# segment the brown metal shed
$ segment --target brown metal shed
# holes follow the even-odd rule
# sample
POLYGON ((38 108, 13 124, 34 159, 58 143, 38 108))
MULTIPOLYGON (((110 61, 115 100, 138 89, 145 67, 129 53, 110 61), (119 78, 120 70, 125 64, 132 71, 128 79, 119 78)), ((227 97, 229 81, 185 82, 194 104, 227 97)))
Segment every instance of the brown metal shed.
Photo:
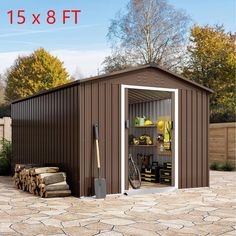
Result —
POLYGON ((93 179, 96 175, 95 147, 93 135, 93 125, 97 122, 99 126, 101 153, 101 173, 106 179, 108 193, 119 193, 128 187, 127 173, 128 137, 128 131, 125 127, 125 120, 129 119, 128 108, 128 89, 145 89, 149 91, 166 91, 172 100, 171 108, 175 134, 174 143, 175 158, 173 158, 175 166, 175 187, 180 188, 203 187, 209 185, 208 153, 209 94, 213 91, 207 88, 168 71, 156 65, 146 65, 117 72, 77 81, 12 102, 12 123, 13 163, 32 163, 46 165, 57 165, 67 172, 69 183, 74 196, 88 196, 93 194, 93 179))

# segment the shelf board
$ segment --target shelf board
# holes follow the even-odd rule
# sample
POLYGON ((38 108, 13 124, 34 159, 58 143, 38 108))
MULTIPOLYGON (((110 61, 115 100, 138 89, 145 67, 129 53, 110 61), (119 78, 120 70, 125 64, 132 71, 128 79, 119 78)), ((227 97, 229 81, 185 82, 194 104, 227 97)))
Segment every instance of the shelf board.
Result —
POLYGON ((145 125, 147 126, 143 125, 145 126, 135 126, 132 128, 156 128, 158 126, 154 125, 145 125))
POLYGON ((158 147, 155 145, 129 145, 129 147, 158 147))
POLYGON ((159 152, 158 150, 158 155, 165 156, 172 156, 172 154, 173 153, 169 152, 168 153, 164 151, 163 152, 159 152))

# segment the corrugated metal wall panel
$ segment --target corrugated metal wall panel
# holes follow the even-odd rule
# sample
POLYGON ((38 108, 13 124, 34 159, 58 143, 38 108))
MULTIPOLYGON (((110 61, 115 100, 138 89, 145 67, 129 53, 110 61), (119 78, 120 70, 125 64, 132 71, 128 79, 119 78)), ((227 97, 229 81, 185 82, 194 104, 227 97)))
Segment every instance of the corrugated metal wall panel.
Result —
POLYGON ((181 188, 198 187, 205 186, 209 186, 209 180, 208 157, 208 146, 207 142, 208 132, 208 95, 204 92, 200 92, 188 90, 182 90, 180 97, 180 110, 179 108, 180 116, 180 128, 179 126, 180 135, 179 135, 181 144, 179 152, 179 161, 180 169, 179 167, 180 175, 179 184, 181 188))
POLYGON ((192 120, 192 96, 191 91, 187 91, 187 125, 186 129, 187 133, 187 149, 186 153, 187 153, 186 159, 187 163, 187 171, 186 169, 187 174, 186 179, 187 183, 187 187, 191 187, 192 185, 192 134, 192 125, 193 127, 192 120))
POLYGON ((191 119, 192 125, 192 187, 197 187, 197 168, 198 170, 197 161, 197 141, 197 104, 196 91, 192 91, 192 121, 191 119))
POLYGON ((202 158, 203 154, 202 145, 202 128, 203 124, 202 119, 202 94, 203 93, 199 92, 197 94, 197 129, 197 148, 198 146, 197 152, 198 162, 197 167, 198 181, 198 186, 202 186, 203 185, 202 176, 202 158))
POLYGON ((78 150, 79 146, 78 139, 79 132, 78 131, 79 104, 78 99, 78 87, 70 87, 47 94, 20 102, 12 104, 13 128, 13 163, 30 163, 44 165, 56 165, 60 167, 62 171, 66 171, 68 176, 68 181, 72 190, 75 195, 79 195, 78 174, 78 150), (73 144, 77 142, 78 146, 73 144))
POLYGON ((79 151, 80 156, 79 161, 80 161, 79 168, 80 179, 79 177, 80 185, 80 194, 81 196, 85 196, 85 188, 84 184, 85 174, 85 169, 84 167, 85 163, 84 152, 85 154, 84 145, 85 140, 83 137, 85 136, 83 136, 85 132, 84 119, 85 106, 84 101, 84 85, 81 85, 80 87, 79 98, 80 103, 79 123, 79 135, 80 139, 79 141, 80 149, 79 147, 80 153, 79 151))
POLYGON ((205 159, 207 167, 206 169, 207 175, 206 173, 207 177, 207 181, 206 185, 209 186, 210 184, 210 180, 209 163, 210 163, 209 156, 209 141, 210 119, 210 99, 209 94, 206 94, 206 101, 207 111, 205 115, 206 115, 205 121, 206 123, 206 130, 207 134, 206 141, 206 161, 205 159))
POLYGON ((182 128, 182 90, 179 89, 178 94, 178 119, 179 123, 178 132, 179 133, 178 136, 179 143, 178 152, 178 160, 179 158, 178 165, 178 171, 179 179, 178 184, 179 188, 182 188, 182 157, 183 159, 182 152, 182 133, 183 135, 182 128))
MULTIPOLYGON (((110 85, 111 84, 99 84, 99 93, 100 97, 99 102, 99 106, 100 110, 99 115, 99 121, 100 121, 105 118, 105 123, 104 132, 105 138, 104 136, 105 144, 105 150, 104 154, 106 157, 110 157, 111 158, 107 158, 106 165, 105 167, 106 171, 105 175, 108 180, 113 178, 112 177, 112 164, 114 163, 112 157, 111 159, 112 141, 112 115, 110 111, 111 110, 112 102, 112 89, 110 85), (101 97, 101 94, 106 94, 106 96, 101 97), (105 104, 104 109, 105 107, 105 112, 103 109, 103 104, 105 104)), ((107 184, 107 190, 108 192, 112 192, 112 181, 108 181, 107 184)))
MULTIPOLYGON (((96 91, 97 97, 95 98, 97 102, 97 109, 98 109, 96 117, 96 123, 98 123, 99 127, 99 143, 101 148, 100 152, 101 156, 101 170, 102 176, 107 176, 105 177, 109 180, 111 178, 111 173, 108 172, 111 171, 111 165, 112 161, 111 159, 107 159, 106 157, 111 155, 111 141, 112 139, 110 135, 109 140, 108 139, 107 135, 111 134, 111 113, 106 113, 107 109, 110 110, 111 103, 106 104, 108 103, 107 102, 106 92, 107 88, 105 84, 96 83, 96 91)), ((109 181, 107 183, 107 191, 111 193, 111 182, 109 181)), ((94 166, 96 171, 94 173, 94 177, 98 176, 97 166, 97 162, 95 162, 94 166)), ((93 156, 96 161, 96 151, 93 156)), ((111 97, 109 95, 108 98, 110 100, 111 97)), ((93 122, 92 126, 95 123, 93 122)))
POLYGON ((80 95, 81 97, 81 114, 80 118, 81 122, 81 129, 80 133, 81 139, 81 157, 80 161, 81 171, 80 175, 81 191, 81 195, 90 195, 94 194, 94 178, 97 177, 97 171, 96 152, 93 131, 93 127, 96 122, 99 126, 99 141, 100 147, 101 169, 101 175, 106 178, 107 186, 107 193, 118 193, 120 188, 119 186, 120 170, 119 165, 120 149, 119 151, 120 143, 119 137, 120 127, 120 112, 118 107, 120 98, 119 93, 119 85, 115 85, 102 83, 89 83, 80 87, 81 91, 80 95), (83 101, 82 96, 85 96, 83 101))
POLYGON ((73 89, 74 97, 72 97, 73 99, 73 107, 71 108, 73 112, 73 116, 72 114, 73 120, 73 124, 71 124, 71 129, 75 130, 72 132, 73 136, 73 138, 71 141, 71 148, 73 148, 72 162, 73 168, 74 166, 73 173, 73 179, 75 179, 76 190, 78 195, 79 195, 79 167, 79 157, 80 159, 79 152, 79 139, 80 141, 79 132, 79 115, 80 111, 79 102, 79 88, 78 86, 74 86, 73 89))
MULTIPOLYGON (((98 100, 99 94, 99 88, 97 83, 93 83, 95 84, 91 84, 91 96, 92 98, 91 103, 91 107, 92 115, 91 124, 94 124, 99 122, 100 120, 99 113, 99 108, 103 110, 104 110, 104 103, 102 107, 100 106, 99 105, 99 98, 98 100)), ((98 175, 98 172, 96 159, 91 161, 92 171, 91 193, 93 196, 94 194, 94 189, 93 187, 94 177, 98 175)), ((104 154, 104 150, 103 148, 100 152, 101 158, 100 163, 101 161, 101 166, 103 166, 104 168, 101 169, 101 175, 103 176, 105 175, 105 163, 104 154)), ((95 158, 96 156, 96 149, 92 148, 94 145, 94 134, 93 125, 92 127, 92 131, 90 139, 92 139, 91 148, 91 156, 95 158)), ((103 125, 99 128, 102 128, 103 129, 102 133, 100 129, 100 145, 103 141, 104 143, 104 130, 105 126, 103 125)), ((101 120, 104 122, 105 122, 104 117, 105 116, 103 116, 101 120)), ((104 115, 105 115, 104 112, 100 112, 101 113, 104 115)))
POLYGON ((92 141, 93 136, 92 129, 92 105, 91 107, 92 98, 91 100, 92 94, 91 87, 91 83, 88 83, 85 87, 84 99, 85 107, 84 114, 84 121, 85 133, 80 137, 85 139, 84 148, 85 152, 84 153, 84 157, 80 157, 85 159, 84 165, 85 171, 84 169, 85 179, 85 184, 84 182, 85 187, 86 195, 91 195, 92 193, 92 166, 94 161, 93 160, 92 155, 93 139, 92 141))
POLYGON ((181 95, 182 93, 181 100, 181 121, 180 119, 181 125, 181 139, 180 145, 182 146, 181 151, 181 170, 179 174, 181 179, 181 187, 185 188, 186 186, 187 188, 187 92, 186 90, 182 90, 181 95))
POLYGON ((203 150, 203 154, 202 158, 203 162, 202 169, 203 167, 203 176, 202 174, 203 180, 203 186, 208 186, 208 173, 207 175, 208 169, 208 150, 207 146, 208 130, 208 122, 206 122, 208 115, 207 113, 208 109, 208 101, 207 96, 205 92, 204 91, 202 95, 203 105, 202 109, 203 113, 203 117, 202 118, 204 122, 203 123, 202 130, 203 128, 203 141, 203 147, 202 145, 203 150))

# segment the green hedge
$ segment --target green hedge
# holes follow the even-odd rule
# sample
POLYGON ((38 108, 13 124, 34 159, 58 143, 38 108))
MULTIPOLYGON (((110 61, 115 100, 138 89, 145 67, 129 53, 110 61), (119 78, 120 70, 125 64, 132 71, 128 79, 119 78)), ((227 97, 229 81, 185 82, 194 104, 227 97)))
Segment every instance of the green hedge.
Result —
POLYGON ((234 170, 234 168, 229 162, 221 163, 213 162, 215 163, 210 164, 210 168, 211 170, 226 171, 230 171, 234 170))
POLYGON ((6 140, 7 139, 3 139, 1 142, 1 146, 0 157, 0 175, 10 175, 11 171, 11 164, 12 150, 12 146, 11 142, 6 140))
POLYGON ((0 118, 7 117, 11 117, 11 105, 1 105, 0 108, 0 118))

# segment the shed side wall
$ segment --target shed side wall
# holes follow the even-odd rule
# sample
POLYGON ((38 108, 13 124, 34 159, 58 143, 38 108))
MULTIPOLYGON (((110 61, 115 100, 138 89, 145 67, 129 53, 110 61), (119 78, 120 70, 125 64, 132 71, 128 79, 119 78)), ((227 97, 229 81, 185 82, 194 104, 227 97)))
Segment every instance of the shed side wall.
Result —
POLYGON ((79 173, 79 121, 79 86, 74 86, 36 97, 12 104, 12 114, 13 160, 13 164, 18 163, 25 163, 45 165, 51 165, 59 166, 61 170, 67 172, 67 179, 74 195, 79 196, 79 183, 78 179, 79 173))

